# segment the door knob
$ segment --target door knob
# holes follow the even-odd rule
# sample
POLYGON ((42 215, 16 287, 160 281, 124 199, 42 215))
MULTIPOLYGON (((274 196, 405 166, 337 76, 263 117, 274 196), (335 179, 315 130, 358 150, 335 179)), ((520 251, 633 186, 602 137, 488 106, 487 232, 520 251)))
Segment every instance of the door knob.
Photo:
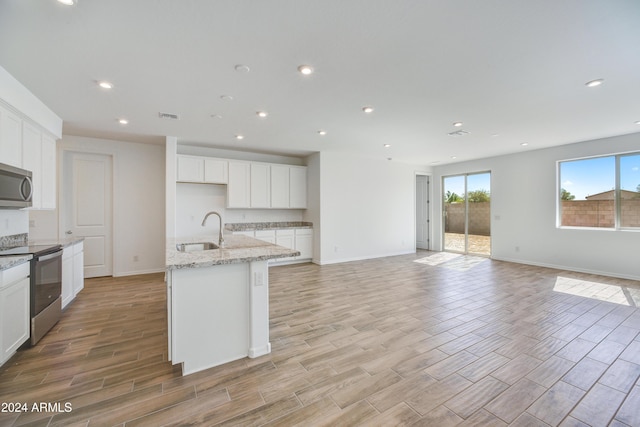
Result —
POLYGON ((70 235, 72 234, 72 231, 71 230, 67 230, 65 233, 65 234, 70 235))

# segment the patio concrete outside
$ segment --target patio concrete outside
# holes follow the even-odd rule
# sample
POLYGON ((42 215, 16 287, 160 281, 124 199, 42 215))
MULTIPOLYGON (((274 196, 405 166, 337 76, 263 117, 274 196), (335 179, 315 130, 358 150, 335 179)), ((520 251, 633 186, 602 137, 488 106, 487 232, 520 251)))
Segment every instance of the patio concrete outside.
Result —
MULTIPOLYGON (((468 242, 469 246, 468 251, 470 254, 474 254, 490 256, 491 254, 491 240, 490 236, 472 235, 471 233, 468 237, 468 242)), ((444 250, 446 251, 465 252, 465 235, 458 233, 445 233, 444 244, 444 250)))

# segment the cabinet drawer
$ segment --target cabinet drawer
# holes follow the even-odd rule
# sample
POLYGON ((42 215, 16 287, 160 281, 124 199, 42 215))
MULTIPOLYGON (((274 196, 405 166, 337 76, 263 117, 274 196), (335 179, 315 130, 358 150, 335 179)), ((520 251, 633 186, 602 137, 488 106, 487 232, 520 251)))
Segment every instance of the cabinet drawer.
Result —
POLYGON ((296 229, 295 231, 295 235, 298 236, 313 235, 313 229, 309 228, 306 228, 302 229, 296 229))
POLYGON ((275 238, 276 235, 275 230, 256 230, 255 233, 255 237, 259 239, 262 238, 275 238))
POLYGON ((7 287, 12 284, 30 275, 30 262, 28 261, 26 262, 2 271, 0 271, 0 289, 7 287))
POLYGON ((294 229, 278 229, 280 230, 276 230, 276 236, 279 237, 293 237, 295 232, 294 229))

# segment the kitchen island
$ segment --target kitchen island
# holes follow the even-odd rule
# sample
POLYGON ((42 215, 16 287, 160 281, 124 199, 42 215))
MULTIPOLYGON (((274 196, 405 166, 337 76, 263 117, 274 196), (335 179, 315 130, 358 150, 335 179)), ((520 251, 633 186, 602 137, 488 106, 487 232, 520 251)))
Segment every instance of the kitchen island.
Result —
POLYGON ((271 352, 269 338, 269 300, 268 260, 296 256, 300 252, 241 235, 225 236, 226 243, 224 248, 183 252, 177 249, 177 245, 210 242, 217 243, 217 238, 169 239, 166 252, 166 267, 169 359, 174 364, 181 363, 183 376, 245 357, 254 358, 271 352))

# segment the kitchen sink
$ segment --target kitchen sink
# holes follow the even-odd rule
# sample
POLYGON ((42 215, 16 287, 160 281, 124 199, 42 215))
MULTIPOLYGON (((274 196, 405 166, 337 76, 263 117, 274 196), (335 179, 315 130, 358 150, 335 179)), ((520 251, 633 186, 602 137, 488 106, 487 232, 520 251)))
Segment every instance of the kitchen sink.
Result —
POLYGON ((190 252, 208 250, 214 249, 218 249, 219 247, 218 245, 212 242, 200 242, 196 243, 186 243, 176 244, 176 249, 180 252, 190 252))

